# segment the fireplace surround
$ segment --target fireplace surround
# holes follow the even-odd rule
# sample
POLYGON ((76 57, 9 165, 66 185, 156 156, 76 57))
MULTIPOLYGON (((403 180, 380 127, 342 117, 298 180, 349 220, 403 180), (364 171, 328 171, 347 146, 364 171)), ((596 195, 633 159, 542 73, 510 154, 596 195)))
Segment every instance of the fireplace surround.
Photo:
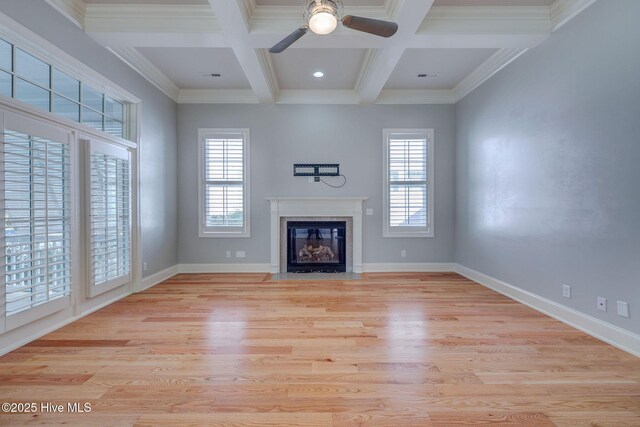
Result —
POLYGON ((271 197, 266 199, 271 203, 271 239, 270 248, 272 273, 287 272, 287 222, 292 221, 342 221, 346 222, 345 243, 345 254, 346 272, 361 273, 362 269, 363 246, 362 226, 363 202, 368 198, 364 197, 271 197))

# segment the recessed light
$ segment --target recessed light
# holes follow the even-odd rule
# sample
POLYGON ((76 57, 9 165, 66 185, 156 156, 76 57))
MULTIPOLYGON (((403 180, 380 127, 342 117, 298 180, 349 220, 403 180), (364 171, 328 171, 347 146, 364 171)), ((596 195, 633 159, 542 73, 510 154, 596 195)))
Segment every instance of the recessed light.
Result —
POLYGON ((421 78, 435 78, 439 76, 439 74, 437 73, 420 73, 416 75, 418 76, 416 77, 421 78))
POLYGON ((321 71, 317 71, 313 73, 313 76, 316 78, 322 78, 324 75, 325 74, 321 71))

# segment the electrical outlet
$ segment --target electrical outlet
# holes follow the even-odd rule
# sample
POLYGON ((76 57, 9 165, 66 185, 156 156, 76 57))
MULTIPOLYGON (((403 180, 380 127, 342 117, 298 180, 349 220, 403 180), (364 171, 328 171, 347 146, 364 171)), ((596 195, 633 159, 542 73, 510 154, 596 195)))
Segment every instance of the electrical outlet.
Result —
POLYGON ((147 271, 148 270, 148 266, 147 262, 143 262, 143 271, 147 271))
POLYGON ((406 257, 406 250, 402 249, 404 250, 401 250, 401 256, 402 258, 406 257))
POLYGON ((571 299, 571 287, 568 285, 563 285, 562 289, 563 293, 563 297, 571 299))
POLYGON ((231 251, 226 251, 226 256, 227 258, 231 258, 231 251))
POLYGON ((374 211, 372 210, 374 209, 368 208, 366 210, 366 215, 368 216, 372 216, 374 211))
POLYGON ((619 316, 629 318, 630 316, 628 303, 623 301, 617 301, 617 308, 618 314, 619 316))
POLYGON ((244 258, 245 256, 245 251, 236 251, 236 258, 244 258))
POLYGON ((607 310, 607 299, 603 297, 597 297, 597 306, 598 310, 606 312, 607 310))

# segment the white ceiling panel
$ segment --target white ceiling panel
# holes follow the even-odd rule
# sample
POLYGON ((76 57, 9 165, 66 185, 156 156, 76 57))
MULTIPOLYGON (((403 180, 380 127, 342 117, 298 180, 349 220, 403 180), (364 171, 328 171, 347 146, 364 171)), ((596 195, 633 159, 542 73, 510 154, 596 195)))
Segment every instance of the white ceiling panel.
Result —
POLYGON ((435 0, 434 6, 550 6, 555 0, 435 0))
POLYGON ((205 5, 209 4, 207 0, 83 0, 88 4, 127 4, 150 5, 205 5))
POLYGON ((367 49, 313 49, 291 48, 279 54, 271 56, 276 73, 280 89, 353 89, 360 71, 365 54, 367 49), (313 77, 315 70, 324 72, 324 77, 320 79, 313 77))
POLYGON ((228 48, 138 48, 139 51, 175 84, 182 89, 248 89, 250 85, 232 49, 228 48), (221 77, 204 76, 204 74, 221 73, 221 77))
MULTIPOLYGON (((261 6, 298 6, 302 7, 305 3, 305 0, 256 0, 256 5, 261 6)), ((384 6, 386 0, 342 0, 344 5, 350 7, 375 6, 384 6)))
POLYGON ((455 86, 488 58, 498 50, 495 49, 407 49, 404 53, 386 84, 384 89, 451 89, 455 86), (425 73, 433 76, 418 78, 418 73, 425 73))

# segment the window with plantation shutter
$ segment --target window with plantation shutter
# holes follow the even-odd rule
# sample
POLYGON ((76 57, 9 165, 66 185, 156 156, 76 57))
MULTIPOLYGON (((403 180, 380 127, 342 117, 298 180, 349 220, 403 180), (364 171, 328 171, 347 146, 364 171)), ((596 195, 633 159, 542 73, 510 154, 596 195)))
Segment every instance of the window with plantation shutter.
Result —
POLYGON ((71 235, 72 208, 71 179, 71 134, 63 129, 42 124, 34 120, 0 111, 3 124, 2 128, 0 156, 0 205, 2 228, 0 245, 2 249, 2 304, 4 329, 9 330, 50 314, 69 306, 70 300, 72 272, 71 235))
POLYGON ((90 198, 89 202, 90 234, 90 295, 93 296, 130 282, 131 278, 131 188, 129 151, 125 148, 101 141, 91 140, 90 145, 90 198))
POLYGON ((424 129, 394 130, 388 129, 383 132, 384 136, 385 200, 384 237, 433 237, 433 130, 424 129))
POLYGON ((201 129, 199 133, 200 145, 200 219, 200 237, 249 237, 248 210, 248 155, 249 129, 201 129))

